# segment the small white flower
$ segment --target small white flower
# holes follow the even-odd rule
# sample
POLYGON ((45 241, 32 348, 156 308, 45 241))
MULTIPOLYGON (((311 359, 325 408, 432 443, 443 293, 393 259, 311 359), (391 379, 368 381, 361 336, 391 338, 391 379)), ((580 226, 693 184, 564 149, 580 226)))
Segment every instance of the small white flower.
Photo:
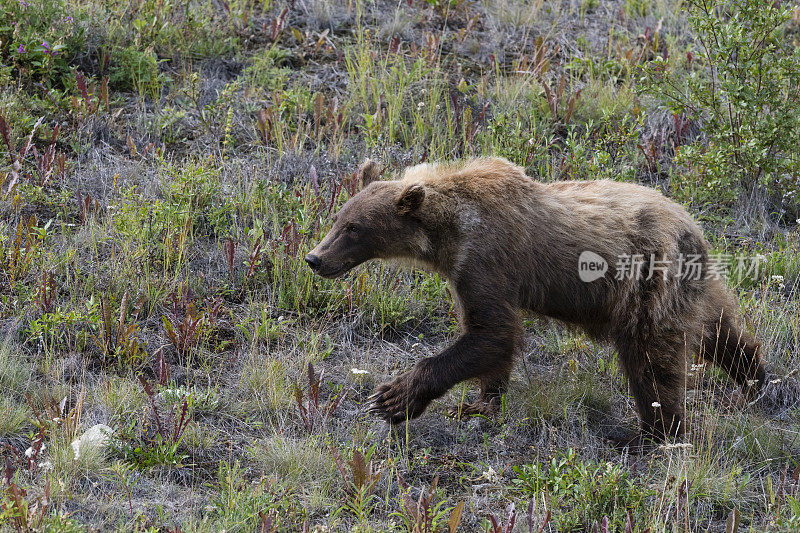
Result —
POLYGON ((705 363, 701 363, 699 364, 692 364, 691 367, 691 371, 693 372, 697 372, 704 368, 705 367, 705 363))
POLYGON ((492 483, 499 483, 501 480, 501 478, 497 472, 490 466, 487 470, 482 473, 482 477, 488 481, 492 483))
POLYGON ((533 146, 535 142, 534 138, 529 138, 528 141, 527 140, 529 146, 533 146))
POLYGON ((670 444, 665 444, 660 446, 660 448, 665 450, 678 449, 690 449, 694 446, 690 443, 672 443, 670 444))
POLYGON ((771 281, 772 281, 779 284, 779 283, 783 283, 785 278, 781 275, 774 275, 772 276, 771 277, 771 281))
POLYGON ((660 408, 661 406, 662 405, 658 402, 653 402, 652 405, 653 408, 660 408))
POLYGON ((421 101, 417 104, 417 108, 421 110, 422 109, 424 108, 425 104, 423 101, 421 101))
POLYGON ((34 451, 33 447, 29 447, 25 452, 24 455, 29 458, 33 457, 34 451))
POLYGON ((782 381, 779 377, 778 379, 774 379, 769 381, 770 384, 775 385, 779 384, 782 381))
POLYGON ((38 464, 39 468, 44 472, 50 471, 53 467, 52 462, 48 461, 45 461, 38 464))
POLYGON ((366 375, 370 373, 368 370, 366 370, 355 368, 351 368, 351 373, 355 375, 366 375))
POLYGON ((758 385, 759 380, 747 380, 747 385, 750 386, 755 386, 757 383, 758 385))

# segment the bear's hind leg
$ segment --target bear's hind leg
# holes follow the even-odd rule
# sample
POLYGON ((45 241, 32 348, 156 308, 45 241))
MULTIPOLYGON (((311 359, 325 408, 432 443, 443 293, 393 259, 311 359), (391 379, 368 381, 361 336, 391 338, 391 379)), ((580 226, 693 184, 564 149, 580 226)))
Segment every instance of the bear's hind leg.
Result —
POLYGON ((641 421, 642 437, 659 442, 669 438, 682 436, 685 431, 684 408, 685 384, 685 370, 683 360, 683 352, 679 349, 657 353, 651 351, 639 350, 630 345, 623 345, 618 347, 623 368, 629 380, 631 389, 641 421))
POLYGON ((701 351, 704 359, 721 367, 738 383, 746 397, 750 400, 755 398, 765 383, 765 372, 759 352, 760 347, 750 334, 739 329, 733 321, 731 313, 723 313, 718 321, 706 324, 701 351))
POLYGON ((490 416, 496 414, 499 410, 501 406, 502 395, 505 393, 510 377, 510 364, 509 367, 500 373, 495 372, 480 378, 481 393, 479 398, 475 401, 469 404, 460 404, 452 406, 448 409, 448 415, 454 418, 463 418, 477 415, 490 416))

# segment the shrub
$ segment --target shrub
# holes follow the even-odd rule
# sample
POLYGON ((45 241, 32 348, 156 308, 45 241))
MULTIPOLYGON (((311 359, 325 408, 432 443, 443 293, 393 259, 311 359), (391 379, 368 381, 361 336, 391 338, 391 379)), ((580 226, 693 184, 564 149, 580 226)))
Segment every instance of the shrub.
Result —
POLYGON ((606 517, 614 530, 621 530, 627 523, 631 524, 643 513, 646 495, 620 466, 608 463, 581 462, 574 450, 570 450, 558 455, 545 464, 522 465, 512 468, 517 475, 513 482, 518 488, 533 498, 537 498, 544 494, 549 499, 551 508, 555 511, 553 517, 560 531, 587 530, 606 517))
POLYGON ((785 201, 796 203, 800 198, 800 160, 797 156, 797 147, 800 140, 800 93, 797 89, 800 79, 800 49, 795 49, 783 38, 782 31, 792 12, 781 4, 756 0, 688 0, 689 20, 699 44, 696 54, 687 53, 686 65, 691 71, 685 80, 661 57, 645 66, 640 91, 656 96, 675 114, 698 120, 705 132, 706 142, 679 147, 675 161, 690 166, 694 176, 709 193, 708 199, 731 202, 739 192, 750 193, 760 185, 782 195, 785 201))
POLYGON ((276 479, 264 477, 251 481, 245 479, 245 472, 238 462, 233 464, 221 462, 217 473, 218 487, 208 507, 209 511, 206 520, 214 524, 216 530, 259 531, 292 531, 309 530, 306 521, 307 514, 298 496, 291 488, 283 487, 276 479))
POLYGON ((84 29, 76 19, 78 15, 66 6, 70 5, 63 0, 0 0, 0 63, 11 64, 21 77, 35 83, 41 83, 49 87, 64 88, 66 79, 71 78, 70 63, 75 54, 83 48, 84 40, 84 29))
POLYGON ((160 87, 158 60, 155 53, 151 50, 143 51, 134 46, 129 46, 116 49, 113 53, 110 72, 110 84, 112 89, 120 91, 136 91, 146 94, 154 94, 160 87))

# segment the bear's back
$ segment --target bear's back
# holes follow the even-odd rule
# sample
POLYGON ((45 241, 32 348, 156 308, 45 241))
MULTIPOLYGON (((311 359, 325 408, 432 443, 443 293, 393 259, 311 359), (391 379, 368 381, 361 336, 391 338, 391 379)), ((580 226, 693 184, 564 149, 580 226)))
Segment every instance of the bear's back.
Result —
POLYGON ((503 158, 492 157, 472 159, 462 163, 448 164, 422 164, 407 168, 400 181, 410 183, 420 183, 450 197, 459 197, 465 200, 473 200, 484 206, 511 205, 525 202, 525 198, 533 195, 535 187, 541 186, 526 174, 522 167, 516 165, 503 158))

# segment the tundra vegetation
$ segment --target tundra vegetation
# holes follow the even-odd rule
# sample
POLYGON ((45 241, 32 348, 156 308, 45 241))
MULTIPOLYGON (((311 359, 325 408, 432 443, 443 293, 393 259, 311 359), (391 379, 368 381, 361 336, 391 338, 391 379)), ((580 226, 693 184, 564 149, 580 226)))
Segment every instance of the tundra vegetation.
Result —
POLYGON ((800 30, 800 9, 794 1, 719 0, 373 0, 0 0, 0 529, 24 531, 134 530, 139 531, 782 531, 800 528, 800 30), (612 446, 608 436, 637 427, 633 403, 614 351, 566 328, 526 316, 524 348, 497 418, 449 418, 447 407, 467 403, 473 393, 466 383, 433 404, 424 417, 392 429, 365 412, 373 387, 452 342, 457 330, 446 282, 434 275, 372 262, 333 282, 314 276, 301 259, 330 226, 330 215, 358 190, 354 170, 366 155, 384 163, 388 175, 419 161, 456 160, 479 155, 505 156, 541 181, 608 178, 654 186, 692 211, 718 254, 734 263, 758 257, 761 269, 728 278, 762 346, 770 380, 761 399, 747 406, 725 374, 688 358, 687 438, 638 457, 612 446), (96 423, 113 428, 107 446, 74 453, 71 443, 96 423))

